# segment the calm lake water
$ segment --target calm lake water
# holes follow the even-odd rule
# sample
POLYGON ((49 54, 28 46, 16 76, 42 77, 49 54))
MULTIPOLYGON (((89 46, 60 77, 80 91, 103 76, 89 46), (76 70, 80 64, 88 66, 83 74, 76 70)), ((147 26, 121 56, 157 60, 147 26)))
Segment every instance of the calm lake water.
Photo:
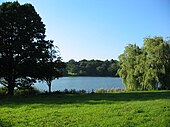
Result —
MULTIPOLYGON (((94 91, 95 90, 101 88, 106 88, 104 89, 113 88, 124 88, 124 86, 122 82, 121 78, 104 77, 63 77, 52 81, 52 91, 56 91, 58 90, 63 91, 65 89, 71 90, 69 89, 83 90, 81 89, 91 92, 93 88, 94 91)), ((48 91, 48 87, 46 83, 47 82, 39 82, 34 86, 40 90, 45 91, 43 90, 48 91)))

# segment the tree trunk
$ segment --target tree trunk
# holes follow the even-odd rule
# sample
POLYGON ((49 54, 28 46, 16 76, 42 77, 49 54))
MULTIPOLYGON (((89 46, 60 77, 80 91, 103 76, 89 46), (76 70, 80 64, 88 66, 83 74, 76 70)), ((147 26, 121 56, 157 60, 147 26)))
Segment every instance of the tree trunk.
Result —
POLYGON ((14 86, 11 82, 11 84, 8 84, 8 91, 7 95, 11 95, 10 96, 14 95, 14 86))
POLYGON ((49 89, 49 93, 51 93, 51 82, 48 82, 49 89))
POLYGON ((8 86, 7 89, 8 87, 8 91, 7 95, 14 95, 14 93, 15 81, 12 75, 10 77, 9 75, 8 82, 8 86))
POLYGON ((9 58, 7 63, 8 65, 8 70, 7 68, 8 75, 7 82, 8 80, 8 85, 7 89, 8 87, 8 91, 7 95, 14 95, 15 81, 16 77, 15 79, 15 66, 14 62, 15 64, 14 59, 14 52, 13 54, 14 51, 12 49, 12 42, 10 42, 9 47, 9 52, 8 56, 9 58))

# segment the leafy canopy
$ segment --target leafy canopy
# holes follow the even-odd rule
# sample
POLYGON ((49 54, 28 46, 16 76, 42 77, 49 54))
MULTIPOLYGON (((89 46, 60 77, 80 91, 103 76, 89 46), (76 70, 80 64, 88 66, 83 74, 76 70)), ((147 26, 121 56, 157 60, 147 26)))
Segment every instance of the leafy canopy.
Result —
POLYGON ((17 2, 5 2, 0 5, 0 76, 3 81, 6 81, 6 85, 4 85, 8 88, 8 92, 11 96, 13 93, 14 89, 17 85, 17 80, 15 79, 24 78, 28 78, 28 77, 36 79, 41 79, 46 75, 43 75, 44 70, 42 69, 45 69, 44 65, 45 65, 49 62, 54 62, 54 60, 57 56, 56 57, 56 52, 52 52, 53 46, 54 48, 53 41, 47 40, 45 40, 46 35, 45 34, 45 26, 42 21, 40 16, 37 13, 34 8, 31 4, 27 4, 21 5, 17 2))
POLYGON ((120 64, 120 68, 118 71, 118 73, 122 79, 124 83, 127 90, 149 90, 158 89, 158 83, 162 89, 170 89, 170 46, 167 41, 163 40, 163 38, 161 37, 155 37, 151 38, 149 37, 144 39, 144 47, 140 48, 134 44, 129 44, 125 49, 124 53, 119 56, 120 64))

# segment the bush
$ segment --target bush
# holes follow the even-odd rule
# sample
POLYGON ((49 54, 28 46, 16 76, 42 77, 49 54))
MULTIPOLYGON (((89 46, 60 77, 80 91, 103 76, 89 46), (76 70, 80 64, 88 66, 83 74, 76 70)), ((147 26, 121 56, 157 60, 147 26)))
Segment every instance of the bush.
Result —
POLYGON ((107 89, 99 88, 101 89, 97 89, 96 92, 97 93, 107 93, 107 89))
POLYGON ((111 88, 107 90, 107 93, 111 93, 115 92, 115 88, 111 88))
POLYGON ((7 88, 5 87, 0 87, 0 95, 6 95, 7 92, 7 88))
POLYGON ((86 90, 78 90, 72 89, 70 90, 66 89, 62 92, 65 94, 83 94, 87 93, 86 90))
MULTIPOLYGON (((37 89, 33 87, 18 87, 20 88, 16 88, 14 91, 14 95, 36 95, 41 93, 42 92, 37 89)), ((6 95, 8 91, 9 90, 5 87, 0 87, 0 95, 6 95)))
POLYGON ((16 94, 14 95, 37 95, 41 93, 41 91, 40 91, 34 87, 30 86, 32 87, 22 87, 24 88, 21 87, 17 89, 16 89, 14 93, 16 94))
POLYGON ((120 92, 125 92, 125 89, 117 88, 112 88, 108 89, 100 88, 101 89, 96 89, 95 93, 107 93, 120 92))
POLYGON ((87 93, 86 90, 80 90, 77 92, 83 94, 87 93))

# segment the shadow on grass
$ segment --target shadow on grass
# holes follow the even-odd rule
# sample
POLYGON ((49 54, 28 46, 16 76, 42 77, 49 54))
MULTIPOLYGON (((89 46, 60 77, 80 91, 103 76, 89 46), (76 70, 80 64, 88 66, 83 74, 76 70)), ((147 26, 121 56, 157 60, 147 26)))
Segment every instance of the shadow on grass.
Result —
POLYGON ((12 127, 12 124, 11 123, 0 119, 0 127, 12 127))
POLYGON ((0 107, 2 106, 9 107, 18 106, 26 104, 103 104, 108 104, 115 103, 123 101, 145 101, 163 99, 170 99, 170 91, 158 91, 156 92, 132 92, 116 93, 98 94, 56 94, 46 95, 28 96, 11 96, 13 97, 5 96, 1 96, 0 99, 0 107))

